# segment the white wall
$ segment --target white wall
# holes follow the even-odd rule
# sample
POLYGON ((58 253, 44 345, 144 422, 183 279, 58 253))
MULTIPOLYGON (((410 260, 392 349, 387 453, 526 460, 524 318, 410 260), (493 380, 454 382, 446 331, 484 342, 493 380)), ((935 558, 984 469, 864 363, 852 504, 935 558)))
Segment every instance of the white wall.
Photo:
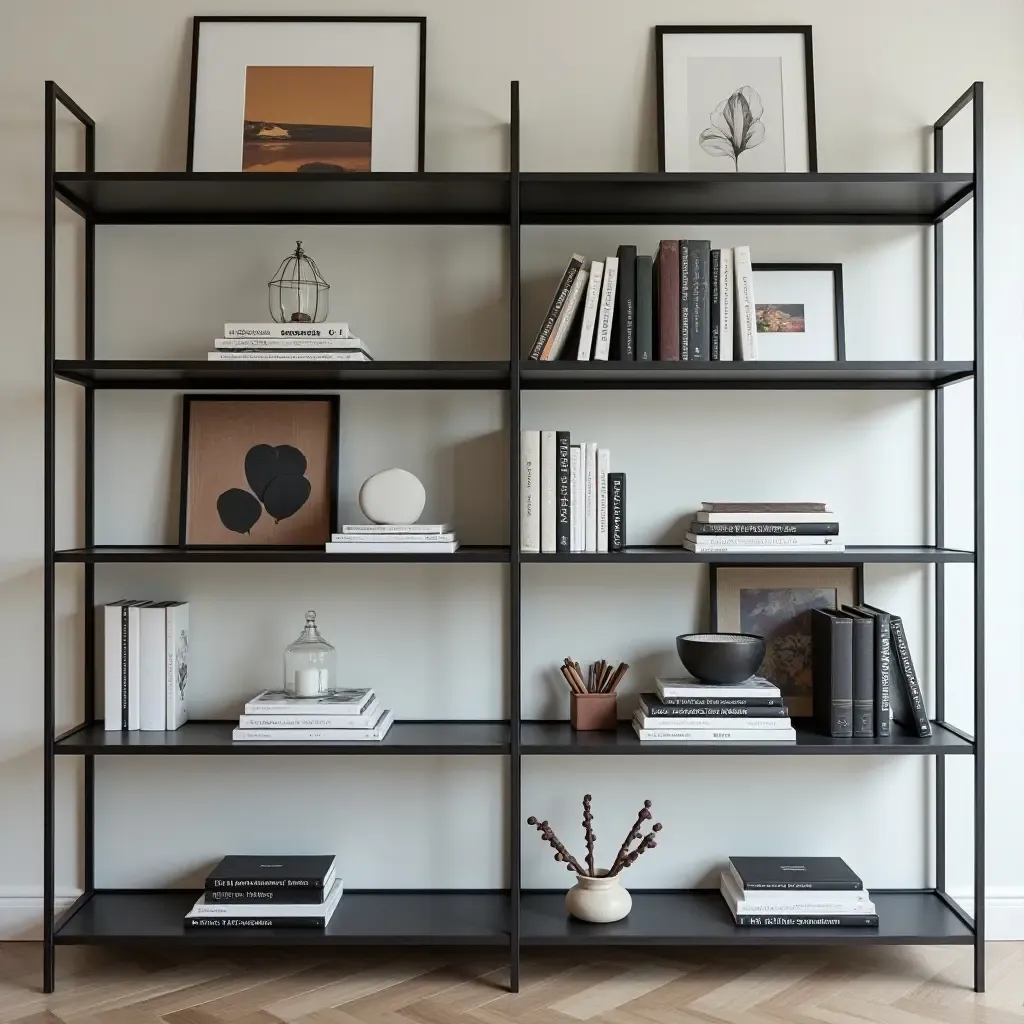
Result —
MULTIPOLYGON (((53 77, 97 119, 100 169, 177 170, 184 164, 191 3, 24 0, 3 12, 0 286, 7 329, 0 393, 0 474, 7 495, 0 541, 0 635, 7 658, 0 679, 0 935, 36 921, 41 890, 42 84, 53 77)), ((1024 937, 1019 789, 1023 763, 1015 727, 1024 709, 1016 647, 1021 599, 1021 261, 1020 257, 1024 9, 1010 0, 891 0, 848 4, 776 0, 771 21, 813 25, 820 170, 928 170, 927 126, 975 78, 986 81, 988 386, 988 736, 989 880, 1000 931, 1024 937)), ((98 885, 189 884, 225 849, 337 849, 350 887, 505 884, 502 758, 112 759, 98 762, 98 885)), ((99 230, 99 354, 201 358, 221 321, 261 317, 268 274, 300 234, 334 287, 335 307, 386 358, 501 358, 505 332, 505 235, 498 229, 108 228, 99 230)), ((911 394, 695 393, 525 396, 524 426, 562 425, 608 445, 630 477, 630 541, 679 538, 679 517, 705 497, 823 495, 841 508, 851 542, 920 540, 930 519, 929 401, 911 394)), ((98 571, 98 598, 182 596, 194 602, 196 713, 233 715, 246 694, 275 679, 281 650, 313 606, 356 681, 373 681, 404 716, 500 717, 507 707, 505 573, 501 567, 104 567, 98 571)), ((437 0, 428 6, 427 166, 431 171, 505 168, 509 79, 522 80, 522 144, 525 169, 631 171, 655 166, 653 24, 708 21, 707 5, 653 0, 641 5, 605 0, 437 0)), ((666 826, 663 844, 635 868, 634 886, 705 884, 725 852, 839 851, 875 886, 926 884, 931 874, 930 763, 909 759, 648 758, 622 761, 535 758, 525 763, 523 807, 574 833, 582 791, 593 791, 602 840, 625 830, 639 801, 649 795, 666 826)), ((566 699, 549 666, 566 655, 634 662, 627 692, 672 663, 671 637, 700 623, 706 611, 706 572, 692 567, 524 567, 523 713, 562 716, 566 699)), ((507 534, 504 401, 499 395, 343 395, 341 484, 343 509, 371 470, 401 463, 425 478, 432 514, 453 518, 467 542, 501 542, 507 534)), ((849 358, 919 358, 930 346, 929 235, 915 228, 729 228, 710 233, 716 244, 752 243, 759 260, 843 260, 849 358)), ((103 393, 98 397, 97 536, 108 543, 174 540, 179 408, 173 395, 103 393)), ((687 235, 679 228, 532 228, 524 230, 524 334, 532 333, 553 277, 572 249, 596 256, 629 239, 651 251, 660 234, 687 235)), ((931 676, 930 570, 871 566, 869 596, 902 611, 924 673, 931 676)), ((80 571, 58 569, 59 721, 79 719, 80 571)), ((60 543, 78 540, 77 389, 60 384, 60 543)), ((80 887, 78 765, 62 758, 59 773, 57 892, 80 887)), ((969 763, 951 762, 951 890, 970 892, 969 763)), ((969 725, 970 627, 957 615, 950 622, 950 715, 969 725)), ((366 4, 224 0, 216 13, 365 13, 366 4)), ((969 277, 950 275, 949 355, 968 352, 969 277)), ((524 883, 558 887, 565 877, 528 829, 523 844, 524 883)), ((969 469, 969 396, 951 396, 950 468, 969 469)), ((75 295, 77 220, 60 210, 61 287, 75 295)), ((757 0, 722 0, 713 21, 756 24, 770 15, 757 0)), ((969 490, 950 494, 951 542, 970 543, 969 490)), ((61 352, 76 352, 73 305, 62 305, 61 352)), ((966 154, 968 116, 947 140, 950 157, 966 154)), ((969 600, 970 573, 956 569, 949 590, 969 600)), ((950 243, 969 239, 970 213, 949 226, 950 243)), ((414 5, 386 1, 374 12, 418 13, 414 5)), ((69 124, 60 141, 70 167, 76 133, 69 124)))

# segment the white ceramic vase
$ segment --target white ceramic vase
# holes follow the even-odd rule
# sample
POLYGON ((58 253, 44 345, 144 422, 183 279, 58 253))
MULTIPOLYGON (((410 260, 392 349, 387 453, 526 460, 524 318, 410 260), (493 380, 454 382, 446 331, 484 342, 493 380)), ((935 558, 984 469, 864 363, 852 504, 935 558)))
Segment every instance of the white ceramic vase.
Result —
POLYGON ((620 885, 620 876, 608 876, 607 869, 600 869, 595 877, 577 875, 577 883, 567 893, 565 904, 569 914, 577 919, 593 923, 608 923, 624 919, 631 911, 632 901, 629 892, 620 885))

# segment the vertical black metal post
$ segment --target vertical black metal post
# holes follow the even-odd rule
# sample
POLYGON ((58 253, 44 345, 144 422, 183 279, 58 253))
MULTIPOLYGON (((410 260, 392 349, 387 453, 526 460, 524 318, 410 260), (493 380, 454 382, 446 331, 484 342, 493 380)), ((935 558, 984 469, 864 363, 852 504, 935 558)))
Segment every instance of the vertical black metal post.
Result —
POLYGON ((520 985, 521 852, 521 597, 520 480, 521 416, 520 361, 520 188, 519 82, 513 80, 511 88, 510 133, 509 304, 509 428, 510 562, 509 567, 510 591, 510 806, 509 810, 510 874, 510 990, 517 993, 520 985))

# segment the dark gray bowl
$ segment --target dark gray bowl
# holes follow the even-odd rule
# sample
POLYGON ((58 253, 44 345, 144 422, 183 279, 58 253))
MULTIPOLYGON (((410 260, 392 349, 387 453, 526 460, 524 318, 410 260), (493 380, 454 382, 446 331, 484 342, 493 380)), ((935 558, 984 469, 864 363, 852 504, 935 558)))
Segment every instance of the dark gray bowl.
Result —
POLYGON ((703 682, 714 684, 734 684, 742 682, 754 675, 765 657, 766 643, 763 637, 751 634, 729 633, 701 633, 678 636, 676 640, 677 652, 684 667, 694 677, 703 682))

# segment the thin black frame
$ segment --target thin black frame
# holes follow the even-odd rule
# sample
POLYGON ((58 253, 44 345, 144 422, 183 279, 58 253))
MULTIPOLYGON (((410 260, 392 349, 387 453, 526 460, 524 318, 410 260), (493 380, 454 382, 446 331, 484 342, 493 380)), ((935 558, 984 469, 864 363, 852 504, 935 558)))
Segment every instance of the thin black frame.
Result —
MULTIPOLYGON (((180 481, 178 539, 178 548, 195 550, 219 548, 223 545, 186 543, 190 424, 191 405, 195 402, 249 402, 253 403, 274 402, 324 402, 329 404, 330 409, 328 457, 328 476, 329 502, 328 515, 331 531, 336 528, 338 515, 340 395, 248 394, 237 395, 225 394, 186 393, 182 397, 182 435, 180 461, 180 481)), ((260 549, 295 548, 305 548, 309 545, 287 544, 242 544, 238 547, 260 549)), ((329 536, 324 538, 324 544, 329 540, 329 536)))
MULTIPOLYGON (((842 273, 842 263, 754 263, 751 268, 755 274, 759 271, 784 272, 831 272, 833 276, 833 297, 834 327, 836 342, 836 355, 833 361, 846 362, 844 297, 842 273)), ((754 294, 756 299, 756 287, 754 294)))
POLYGON ((305 23, 328 22, 389 24, 402 23, 411 23, 420 25, 419 42, 417 157, 417 172, 423 173, 425 169, 425 99, 426 77, 426 16, 330 16, 310 15, 306 16, 272 15, 262 16, 226 15, 222 16, 193 16, 186 166, 186 172, 193 172, 194 134, 197 93, 198 60, 201 26, 205 23, 305 23))
POLYGON ((656 85, 658 140, 658 171, 665 173, 665 108, 664 85, 664 36, 669 35, 696 34, 799 34, 804 36, 804 63, 807 118, 808 172, 817 173, 816 123, 814 96, 812 29, 810 25, 762 25, 758 26, 718 25, 657 25, 655 29, 656 51, 656 85))

